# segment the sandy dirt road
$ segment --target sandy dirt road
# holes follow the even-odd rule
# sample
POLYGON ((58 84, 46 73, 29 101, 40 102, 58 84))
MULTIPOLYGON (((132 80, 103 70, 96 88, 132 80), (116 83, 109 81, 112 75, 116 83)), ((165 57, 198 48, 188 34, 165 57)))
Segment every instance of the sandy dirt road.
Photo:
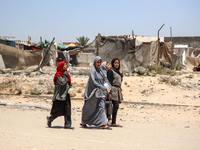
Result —
MULTIPOLYGON (((118 123, 122 124, 124 128, 113 128, 113 130, 103 130, 97 127, 90 127, 87 129, 80 128, 81 112, 74 109, 72 112, 72 122, 75 129, 73 130, 63 129, 64 122, 64 118, 60 117, 55 120, 52 125, 52 129, 46 126, 46 116, 49 115, 49 111, 32 108, 16 108, 5 106, 0 106, 0 150, 53 150, 57 149, 64 150, 102 150, 119 149, 134 150, 132 149, 141 150, 191 150, 197 150, 200 146, 200 124, 199 109, 193 108, 180 108, 148 106, 145 106, 141 109, 135 108, 131 108, 130 105, 121 104, 117 119, 118 123)), ((82 106, 82 101, 72 101, 72 106, 82 106)))

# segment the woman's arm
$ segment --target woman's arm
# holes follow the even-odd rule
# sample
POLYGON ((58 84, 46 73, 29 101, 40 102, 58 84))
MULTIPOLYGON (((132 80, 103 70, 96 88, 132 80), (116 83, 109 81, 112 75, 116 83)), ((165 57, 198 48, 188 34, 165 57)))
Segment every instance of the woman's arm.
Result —
POLYGON ((107 72, 107 76, 108 80, 109 81, 112 86, 113 84, 113 79, 114 81, 113 72, 110 68, 107 72))

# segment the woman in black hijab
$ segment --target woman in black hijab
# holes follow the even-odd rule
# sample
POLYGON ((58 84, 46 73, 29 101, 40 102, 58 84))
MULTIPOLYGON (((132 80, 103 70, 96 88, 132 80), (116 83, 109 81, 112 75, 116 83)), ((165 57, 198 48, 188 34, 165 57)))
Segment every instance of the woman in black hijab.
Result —
POLYGON ((117 112, 119 107, 119 103, 121 103, 123 99, 121 87, 121 85, 123 77, 122 71, 120 71, 120 60, 118 58, 114 58, 111 62, 112 67, 108 70, 107 75, 107 77, 111 85, 112 85, 111 96, 112 101, 113 105, 112 122, 112 127, 122 127, 121 125, 117 124, 116 123, 117 112))

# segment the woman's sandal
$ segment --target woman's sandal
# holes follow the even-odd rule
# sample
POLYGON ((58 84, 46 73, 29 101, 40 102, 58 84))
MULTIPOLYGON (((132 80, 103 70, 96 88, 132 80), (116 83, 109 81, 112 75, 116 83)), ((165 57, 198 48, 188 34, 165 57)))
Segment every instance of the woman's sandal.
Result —
POLYGON ((87 125, 85 124, 83 125, 82 123, 80 124, 82 128, 87 128, 87 125))
POLYGON ((110 126, 115 127, 124 127, 119 124, 113 124, 110 126))
POLYGON ((102 126, 102 129, 112 130, 112 128, 108 126, 102 126))

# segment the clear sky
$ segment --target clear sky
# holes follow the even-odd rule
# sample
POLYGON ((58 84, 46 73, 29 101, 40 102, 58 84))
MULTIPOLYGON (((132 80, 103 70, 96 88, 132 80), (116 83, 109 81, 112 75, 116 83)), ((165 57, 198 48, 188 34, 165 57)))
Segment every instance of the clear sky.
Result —
POLYGON ((165 25, 160 32, 160 37, 170 37, 170 27, 172 27, 172 36, 200 36, 200 0, 98 0, 59 0, 55 1, 51 0, 0 0, 0 36, 12 36, 20 40, 28 40, 28 36, 31 36, 33 42, 39 42, 40 38, 50 40, 52 40, 54 36, 57 43, 64 42, 77 42, 76 38, 82 36, 90 37, 90 43, 94 40, 96 35, 100 33, 105 36, 110 35, 131 35, 133 29, 135 34, 135 35, 152 36, 157 37, 157 32, 163 23, 165 25))

